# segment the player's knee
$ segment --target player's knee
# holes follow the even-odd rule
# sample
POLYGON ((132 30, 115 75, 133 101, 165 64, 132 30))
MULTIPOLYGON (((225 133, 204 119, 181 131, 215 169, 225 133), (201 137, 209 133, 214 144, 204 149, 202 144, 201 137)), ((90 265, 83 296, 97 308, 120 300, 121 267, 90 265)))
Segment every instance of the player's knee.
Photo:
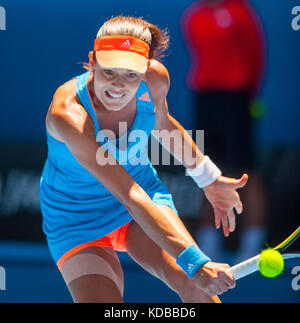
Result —
POLYGON ((113 254, 109 254, 105 251, 99 250, 97 253, 93 253, 93 250, 89 250, 89 252, 85 251, 75 254, 64 262, 61 267, 61 273, 72 294, 77 295, 75 298, 80 299, 90 299, 99 297, 100 300, 106 298, 106 297, 119 299, 122 298, 124 288, 123 273, 120 263, 113 256, 113 254))
POLYGON ((68 283, 68 287, 73 299, 75 303, 124 303, 120 290, 116 282, 109 278, 101 275, 87 275, 76 279, 68 283))

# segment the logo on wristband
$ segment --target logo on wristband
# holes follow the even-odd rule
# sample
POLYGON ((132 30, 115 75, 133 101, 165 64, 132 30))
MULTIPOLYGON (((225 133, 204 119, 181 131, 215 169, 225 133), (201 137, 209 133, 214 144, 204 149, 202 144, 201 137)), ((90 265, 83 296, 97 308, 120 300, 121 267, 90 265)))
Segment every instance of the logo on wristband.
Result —
POLYGON ((187 248, 177 257, 176 262, 183 270, 187 275, 190 278, 192 278, 202 265, 211 260, 195 245, 192 245, 187 248))
POLYGON ((193 264, 188 264, 188 272, 190 275, 193 271, 195 265, 193 264))

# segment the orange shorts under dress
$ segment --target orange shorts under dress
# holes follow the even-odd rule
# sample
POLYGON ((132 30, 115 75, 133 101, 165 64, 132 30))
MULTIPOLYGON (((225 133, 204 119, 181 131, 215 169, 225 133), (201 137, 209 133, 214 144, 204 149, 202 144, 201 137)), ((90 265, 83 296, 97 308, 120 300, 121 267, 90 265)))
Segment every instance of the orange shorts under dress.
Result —
POLYGON ((59 270, 60 270, 63 263, 69 258, 73 255, 81 250, 91 246, 104 247, 109 247, 115 250, 116 251, 122 251, 120 252, 126 251, 126 234, 128 227, 131 222, 130 222, 125 225, 112 232, 105 236, 99 239, 95 240, 91 242, 85 243, 77 246, 68 251, 58 260, 57 265, 59 270))

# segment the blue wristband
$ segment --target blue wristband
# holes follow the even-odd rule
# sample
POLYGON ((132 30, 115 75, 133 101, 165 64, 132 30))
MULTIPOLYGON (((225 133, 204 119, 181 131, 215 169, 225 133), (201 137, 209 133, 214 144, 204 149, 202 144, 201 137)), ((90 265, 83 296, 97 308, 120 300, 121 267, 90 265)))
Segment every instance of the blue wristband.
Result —
POLYGON ((194 275, 202 265, 209 261, 211 261, 211 259, 204 254, 196 245, 191 245, 182 252, 177 258, 176 262, 183 270, 187 275, 189 278, 193 278, 194 275))

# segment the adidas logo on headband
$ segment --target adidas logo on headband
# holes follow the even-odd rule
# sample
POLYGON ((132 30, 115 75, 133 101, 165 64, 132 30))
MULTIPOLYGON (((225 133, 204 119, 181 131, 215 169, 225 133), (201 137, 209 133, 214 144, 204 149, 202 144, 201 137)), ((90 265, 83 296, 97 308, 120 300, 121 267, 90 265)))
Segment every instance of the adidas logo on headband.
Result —
POLYGON ((123 42, 120 46, 121 48, 125 48, 129 49, 131 46, 130 40, 128 38, 127 40, 123 42))
POLYGON ((149 59, 149 53, 150 47, 147 43, 140 39, 128 36, 116 36, 112 36, 99 37, 94 40, 94 50, 95 52, 99 51, 118 50, 122 50, 134 52, 143 56, 147 59, 149 59))

